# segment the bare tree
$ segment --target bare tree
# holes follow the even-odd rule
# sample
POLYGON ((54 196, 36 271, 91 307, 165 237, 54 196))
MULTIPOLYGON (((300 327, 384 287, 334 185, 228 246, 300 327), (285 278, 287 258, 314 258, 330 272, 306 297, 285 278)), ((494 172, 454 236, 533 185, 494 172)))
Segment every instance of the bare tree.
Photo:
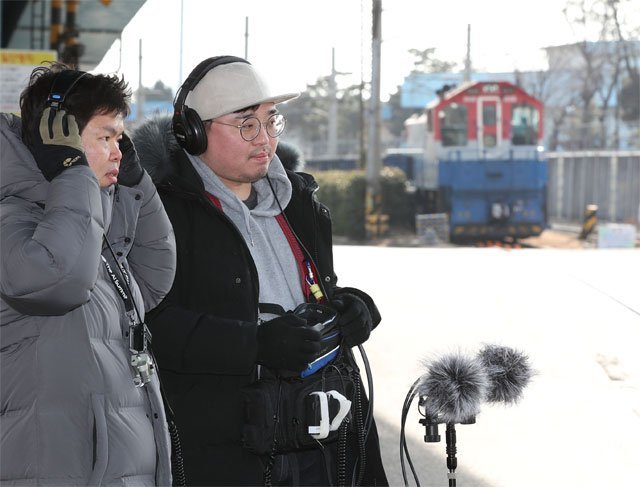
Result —
POLYGON ((626 32, 623 28, 623 23, 620 19, 621 13, 620 6, 620 0, 608 0, 608 4, 611 10, 611 15, 613 22, 615 35, 619 42, 621 47, 619 51, 620 58, 624 64, 627 76, 623 82, 618 94, 619 102, 616 107, 622 107, 622 109, 617 111, 620 118, 625 121, 640 122, 640 71, 638 65, 638 61, 640 54, 633 44, 627 41, 628 38, 638 38, 640 35, 640 25, 636 25, 626 32))
POLYGON ((435 73, 453 72, 455 67, 457 66, 457 63, 443 60, 435 57, 436 48, 428 48, 423 50, 417 49, 409 49, 409 53, 414 57, 414 72, 435 73))
POLYGON ((640 104, 637 59, 637 53, 633 51, 633 44, 627 40, 638 32, 638 26, 630 25, 625 13, 631 8, 631 0, 568 0, 564 12, 579 40, 574 46, 580 62, 573 66, 575 87, 580 99, 578 139, 575 144, 578 148, 601 147, 617 147, 619 143, 618 132, 621 118, 626 121, 638 120, 640 113, 640 104), (614 137, 609 137, 607 123, 611 119, 614 123, 614 137), (611 104, 615 102, 615 106, 612 111, 611 104))
MULTIPOLYGON (((611 142, 606 142, 610 140, 606 123, 609 113, 609 106, 612 100, 614 94, 618 88, 621 68, 620 60, 617 55, 619 51, 616 51, 612 58, 608 58, 610 61, 605 62, 605 68, 609 68, 601 84, 598 89, 598 94, 601 101, 601 105, 599 114, 600 132, 598 143, 599 148, 617 148, 619 143, 617 129, 614 132, 611 142)), ((614 119, 617 120, 618 115, 617 110, 614 114, 614 119)))

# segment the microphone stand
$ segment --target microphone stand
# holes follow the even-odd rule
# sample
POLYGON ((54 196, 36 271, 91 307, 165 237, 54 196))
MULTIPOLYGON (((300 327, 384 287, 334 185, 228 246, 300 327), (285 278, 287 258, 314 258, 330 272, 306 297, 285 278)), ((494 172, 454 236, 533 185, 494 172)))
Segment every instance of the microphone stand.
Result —
POLYGON ((456 434, 455 423, 450 422, 446 424, 446 449, 447 457, 446 461, 449 472, 448 475, 449 487, 456 487, 456 475, 455 471, 457 467, 457 459, 456 455, 457 451, 456 444, 456 434))
MULTIPOLYGON (((448 487, 457 487, 456 471, 457 467, 457 449, 456 442, 457 442, 455 422, 447 422, 445 435, 446 441, 446 462, 448 470, 448 487)), ((436 418, 425 417, 418 422, 425 426, 426 432, 423 440, 428 443, 435 442, 439 442, 441 438, 438 431, 438 425, 440 424, 436 418)), ((472 416, 459 423, 462 424, 475 424, 475 417, 472 416)))

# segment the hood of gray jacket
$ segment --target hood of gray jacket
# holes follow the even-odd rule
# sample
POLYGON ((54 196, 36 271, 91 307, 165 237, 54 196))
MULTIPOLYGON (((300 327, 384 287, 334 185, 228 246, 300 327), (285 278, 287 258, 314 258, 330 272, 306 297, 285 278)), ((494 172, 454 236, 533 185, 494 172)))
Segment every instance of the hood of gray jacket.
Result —
POLYGON ((0 116, 0 126, 2 154, 2 163, 0 167, 0 199, 10 196, 19 196, 30 201, 43 202, 46 196, 48 182, 44 177, 31 153, 23 143, 21 137, 21 119, 15 115, 3 113, 0 116))

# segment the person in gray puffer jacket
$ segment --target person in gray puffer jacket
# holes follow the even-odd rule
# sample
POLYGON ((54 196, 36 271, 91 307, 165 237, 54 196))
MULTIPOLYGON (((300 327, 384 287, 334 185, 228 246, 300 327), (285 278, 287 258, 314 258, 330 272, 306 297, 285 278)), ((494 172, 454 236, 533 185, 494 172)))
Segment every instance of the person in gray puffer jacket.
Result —
POLYGON ((123 131, 130 91, 125 81, 114 76, 93 75, 56 65, 35 68, 21 98, 21 119, 11 114, 0 114, 0 253, 0 485, 128 485, 171 485, 171 451, 167 423, 151 351, 144 346, 144 313, 162 301, 174 280, 176 257, 173 230, 150 177, 141 167, 134 146, 123 131))

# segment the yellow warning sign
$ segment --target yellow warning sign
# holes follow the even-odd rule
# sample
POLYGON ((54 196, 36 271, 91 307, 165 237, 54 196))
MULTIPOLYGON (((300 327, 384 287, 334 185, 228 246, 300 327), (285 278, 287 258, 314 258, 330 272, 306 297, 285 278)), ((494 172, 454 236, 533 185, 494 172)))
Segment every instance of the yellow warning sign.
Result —
POLYGON ((56 51, 52 50, 24 50, 0 49, 0 64, 27 65, 34 67, 46 61, 56 61, 57 57, 56 51))
POLYGON ((0 49, 0 112, 16 113, 20 113, 19 102, 20 93, 27 86, 31 72, 35 67, 40 65, 45 62, 57 60, 57 52, 53 50, 28 50, 0 49))

